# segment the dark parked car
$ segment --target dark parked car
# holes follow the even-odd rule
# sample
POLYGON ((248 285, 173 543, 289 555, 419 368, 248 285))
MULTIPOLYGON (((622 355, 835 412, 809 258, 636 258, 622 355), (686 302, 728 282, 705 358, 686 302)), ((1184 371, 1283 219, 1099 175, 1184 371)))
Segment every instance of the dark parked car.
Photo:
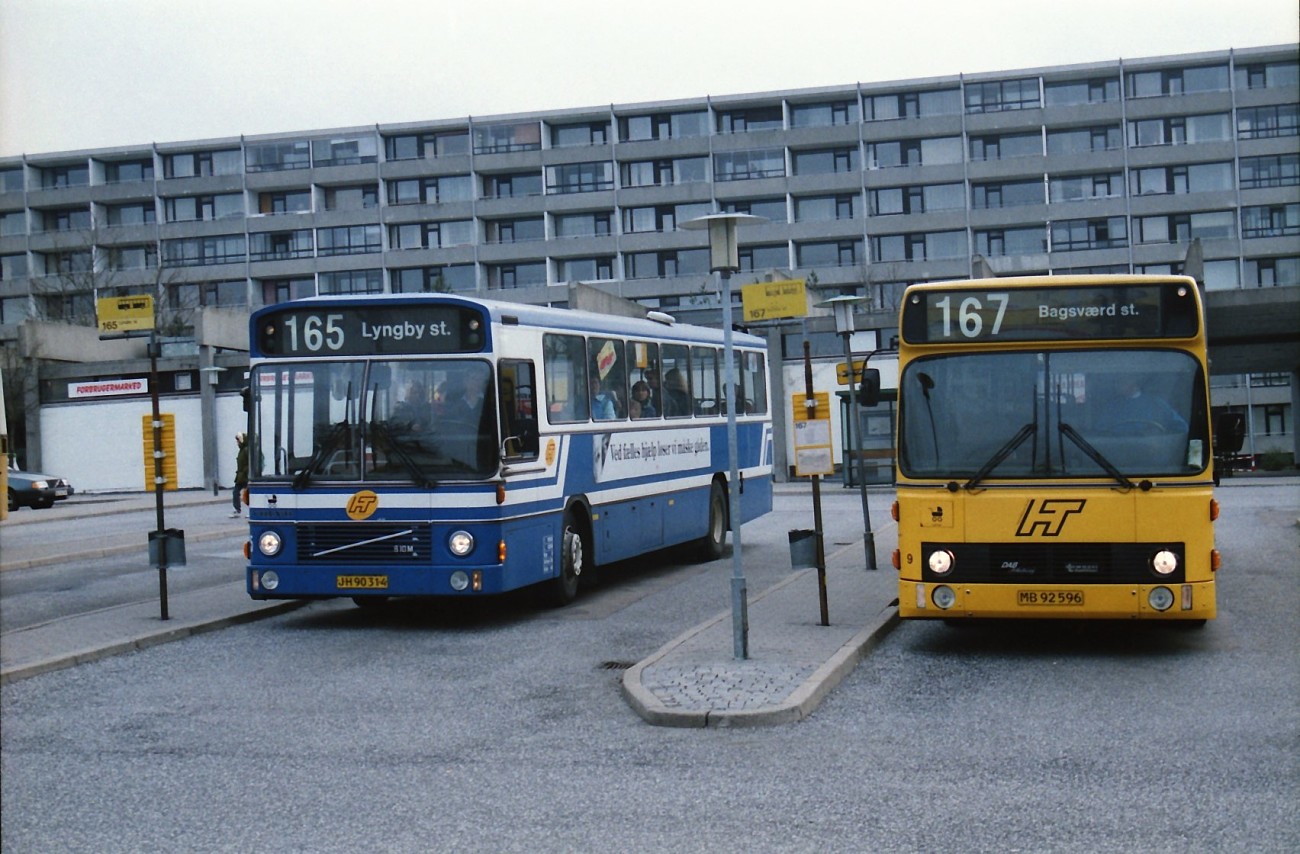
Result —
POLYGON ((35 509, 52 507, 55 501, 65 499, 74 493, 74 489, 67 479, 49 475, 11 470, 7 472, 8 478, 8 509, 12 512, 24 505, 35 509))

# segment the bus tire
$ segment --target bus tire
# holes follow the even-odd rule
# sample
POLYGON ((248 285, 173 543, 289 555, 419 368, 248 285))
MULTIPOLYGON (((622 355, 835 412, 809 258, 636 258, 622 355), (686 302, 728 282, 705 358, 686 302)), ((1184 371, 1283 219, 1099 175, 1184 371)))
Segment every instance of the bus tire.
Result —
POLYGON ((551 583, 551 599, 556 606, 564 606, 576 599, 583 577, 583 573, 589 568, 590 554, 586 539, 575 514, 571 511, 566 514, 563 527, 559 574, 551 583))
POLYGON ((707 533, 699 542, 701 556, 706 561, 718 560, 723 556, 729 520, 727 494, 720 480, 714 480, 711 486, 708 508, 708 524, 707 533))

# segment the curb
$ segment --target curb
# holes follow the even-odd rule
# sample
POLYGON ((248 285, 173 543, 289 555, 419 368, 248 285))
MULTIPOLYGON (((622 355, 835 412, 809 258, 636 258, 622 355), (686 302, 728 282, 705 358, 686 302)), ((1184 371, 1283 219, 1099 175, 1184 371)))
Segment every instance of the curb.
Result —
POLYGON ((6 685, 24 679, 129 652, 136 651, 216 630, 290 612, 310 603, 306 600, 293 600, 258 608, 237 615, 192 623, 166 629, 147 636, 49 658, 28 664, 19 665, 0 672, 0 685, 6 685))
MULTIPOLYGON (((625 671, 620 683, 625 699, 637 714, 651 725, 682 728, 765 726, 796 722, 809 716, 872 649, 900 623, 895 603, 891 603, 841 647, 781 703, 757 709, 733 711, 702 709, 683 710, 666 706, 642 684, 641 675, 646 668, 660 661, 691 639, 730 617, 730 611, 725 611, 676 637, 650 656, 625 671)), ((806 575, 817 570, 807 569, 768 588, 750 600, 750 605, 806 575)))
MULTIPOLYGON (((143 546, 139 543, 127 545, 110 546, 71 553, 64 553, 8 563, 0 563, 0 572, 27 569, 74 560, 95 559, 142 551, 147 557, 148 547, 147 541, 143 546)), ((185 537, 187 542, 194 543, 205 542, 223 539, 237 535, 236 533, 215 531, 185 537)))

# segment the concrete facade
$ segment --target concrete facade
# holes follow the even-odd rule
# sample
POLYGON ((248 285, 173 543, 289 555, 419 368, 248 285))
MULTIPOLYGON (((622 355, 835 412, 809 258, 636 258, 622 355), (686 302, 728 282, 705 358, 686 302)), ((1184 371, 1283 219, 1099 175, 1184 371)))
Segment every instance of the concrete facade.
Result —
MULTIPOLYGON (((531 303, 569 304, 570 283, 579 282, 692 322, 717 323, 721 308, 702 233, 680 230, 681 221, 717 210, 757 213, 771 222, 741 232, 741 265, 732 286, 773 279, 804 278, 820 297, 851 294, 869 297, 857 328, 887 330, 896 324, 897 301, 907 283, 965 277, 980 269, 998 275, 1077 272, 1193 272, 1206 288, 1212 348, 1235 373, 1296 373, 1300 354, 1300 139, 1296 114, 1300 91, 1296 44, 1033 69, 506 115, 0 157, 0 339, 13 362, 32 361, 22 396, 29 413, 50 406, 86 407, 60 396, 58 380, 138 375, 140 364, 54 364, 17 349, 20 326, 38 321, 93 323, 95 296, 152 292, 169 346, 161 367, 205 403, 204 430, 214 429, 216 400, 237 390, 242 374, 237 332, 218 343, 194 341, 200 309, 222 308, 238 318, 265 304, 320 293, 447 290, 531 303), (1282 331, 1247 358, 1254 296, 1261 294, 1282 331), (1228 295, 1244 312, 1213 314, 1228 295)), ((1216 405, 1246 407, 1255 444, 1295 452, 1296 382, 1254 385, 1279 401, 1216 400, 1216 405)), ((820 341, 814 353, 825 362, 842 354, 828 317, 772 333, 774 359, 799 359, 791 334, 806 331, 820 341)), ((31 417, 12 443, 29 466, 43 466, 43 417, 31 417)), ((204 485, 220 481, 220 438, 203 435, 204 485)))

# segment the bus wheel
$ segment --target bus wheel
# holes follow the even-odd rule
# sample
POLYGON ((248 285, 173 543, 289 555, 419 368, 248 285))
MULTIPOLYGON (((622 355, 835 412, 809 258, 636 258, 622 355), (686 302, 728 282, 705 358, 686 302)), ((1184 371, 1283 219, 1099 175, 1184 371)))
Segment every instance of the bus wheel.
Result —
POLYGON ((581 530, 573 513, 566 514, 562 537, 561 563, 559 576, 552 581, 552 601, 559 606, 567 605, 576 598, 584 570, 588 569, 588 550, 581 530))
POLYGON ((726 493, 720 481, 715 480, 711 487, 708 508, 708 526, 706 535, 699 541, 702 558, 707 561, 719 560, 723 555, 729 519, 726 493))

